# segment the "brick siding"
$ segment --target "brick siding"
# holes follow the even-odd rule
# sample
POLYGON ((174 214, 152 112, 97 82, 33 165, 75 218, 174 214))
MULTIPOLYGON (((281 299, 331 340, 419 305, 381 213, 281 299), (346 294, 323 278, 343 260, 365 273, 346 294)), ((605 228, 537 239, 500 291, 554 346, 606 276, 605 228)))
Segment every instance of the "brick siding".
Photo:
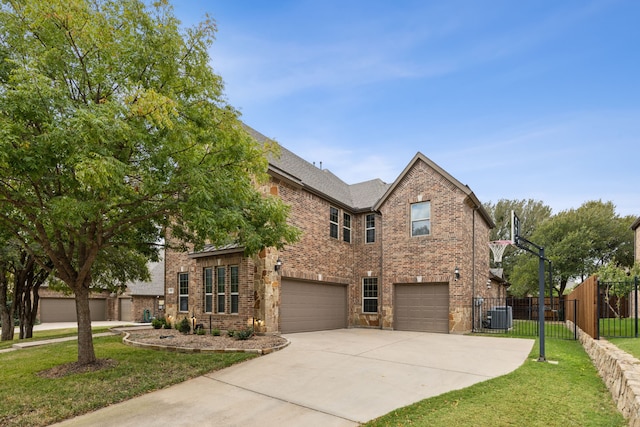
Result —
POLYGON ((298 186, 274 178, 261 188, 263 193, 278 196, 291 207, 289 222, 302 230, 301 241, 280 251, 270 248, 250 259, 238 254, 190 258, 188 254, 167 250, 165 263, 166 313, 178 318, 191 315, 208 320, 221 329, 235 329, 252 324, 264 332, 279 332, 280 285, 282 278, 300 279, 330 283, 348 284, 348 324, 353 327, 394 328, 393 293, 395 283, 449 283, 449 329, 453 332, 465 332, 471 330, 472 296, 490 296, 498 292, 497 286, 487 289, 489 270, 489 226, 473 205, 465 192, 423 161, 417 160, 376 212, 376 242, 365 244, 365 217, 374 212, 356 212, 298 186), (237 315, 203 314, 203 267, 230 264, 240 265, 240 309, 237 315), (431 205, 431 233, 427 236, 411 237, 410 222, 410 205, 419 201, 429 201, 431 205), (379 314, 362 314, 362 282, 365 277, 378 277, 379 314), (189 272, 189 313, 178 313, 178 272, 189 272), (329 213, 331 207, 339 209, 339 234, 337 239, 330 237, 329 213), (351 214, 351 243, 343 242, 343 212, 351 214), (274 265, 278 257, 284 262, 280 272, 275 272, 274 265), (461 278, 454 281, 454 270, 458 266, 461 278))

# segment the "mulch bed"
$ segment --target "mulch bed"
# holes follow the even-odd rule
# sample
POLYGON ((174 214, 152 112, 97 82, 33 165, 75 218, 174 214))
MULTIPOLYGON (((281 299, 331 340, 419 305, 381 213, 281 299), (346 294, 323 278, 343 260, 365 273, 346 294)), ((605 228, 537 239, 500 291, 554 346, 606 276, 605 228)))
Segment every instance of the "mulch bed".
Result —
POLYGON ((52 368, 39 372, 37 375, 44 378, 55 379, 64 377, 68 375, 99 371, 105 369, 109 369, 116 366, 118 362, 112 359, 97 359, 94 363, 88 364, 79 364, 78 362, 74 362, 56 366, 52 368))
POLYGON ((131 335, 127 338, 131 341, 146 344, 173 347, 219 350, 231 349, 250 350, 266 350, 276 348, 286 344, 288 340, 276 335, 254 335, 250 338, 246 340, 240 340, 230 337, 223 333, 219 336, 212 335, 207 331, 204 335, 190 334, 183 334, 174 329, 138 329, 126 331, 131 335))

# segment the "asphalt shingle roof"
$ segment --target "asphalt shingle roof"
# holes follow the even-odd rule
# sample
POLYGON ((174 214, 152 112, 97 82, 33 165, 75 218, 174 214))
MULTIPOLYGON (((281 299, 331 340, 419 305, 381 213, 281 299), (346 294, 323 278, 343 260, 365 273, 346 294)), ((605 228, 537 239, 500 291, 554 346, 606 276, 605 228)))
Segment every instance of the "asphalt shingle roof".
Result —
POLYGON ((138 281, 128 283, 127 286, 131 295, 144 295, 151 296, 164 295, 164 275, 165 271, 164 254, 161 254, 161 260, 158 262, 152 262, 148 263, 149 273, 150 271, 151 280, 146 282, 138 281))
MULTIPOLYGON (((379 179, 372 180, 350 185, 343 181, 327 169, 322 169, 298 156, 284 147, 280 146, 280 156, 269 158, 270 168, 276 172, 295 180, 308 190, 317 192, 355 211, 371 209, 387 190, 391 186, 379 179)), ((247 131, 259 142, 266 142, 268 138, 247 126, 247 131)))

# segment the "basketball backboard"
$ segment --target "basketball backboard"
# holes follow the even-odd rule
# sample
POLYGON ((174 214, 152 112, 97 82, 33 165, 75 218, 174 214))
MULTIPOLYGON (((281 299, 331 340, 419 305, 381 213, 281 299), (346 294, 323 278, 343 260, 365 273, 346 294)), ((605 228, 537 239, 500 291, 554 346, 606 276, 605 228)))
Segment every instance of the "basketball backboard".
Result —
POLYGON ((520 236, 520 221, 516 214, 514 210, 512 210, 511 213, 511 238, 512 244, 517 244, 520 236))

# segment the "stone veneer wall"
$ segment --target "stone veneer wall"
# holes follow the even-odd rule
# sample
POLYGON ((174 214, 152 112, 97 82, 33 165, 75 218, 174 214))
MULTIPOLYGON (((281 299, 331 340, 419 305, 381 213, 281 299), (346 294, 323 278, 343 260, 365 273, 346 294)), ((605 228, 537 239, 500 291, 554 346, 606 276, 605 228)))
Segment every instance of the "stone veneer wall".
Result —
MULTIPOLYGON (((629 427, 640 427, 640 361, 606 340, 596 340, 582 331, 579 327, 575 326, 580 341, 612 395, 618 409, 629 422, 629 427)), ((571 321, 567 321, 568 327, 573 330, 574 326, 571 321)))

